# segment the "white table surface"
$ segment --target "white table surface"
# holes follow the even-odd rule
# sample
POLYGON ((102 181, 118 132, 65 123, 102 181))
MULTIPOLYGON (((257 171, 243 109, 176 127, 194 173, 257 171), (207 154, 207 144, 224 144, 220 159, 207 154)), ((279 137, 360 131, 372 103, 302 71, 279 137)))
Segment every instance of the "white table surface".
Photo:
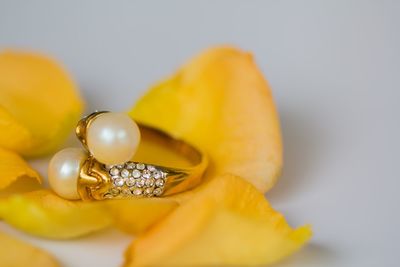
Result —
MULTIPOLYGON (((285 145, 285 170, 280 182, 267 196, 275 208, 283 212, 292 226, 311 222, 315 233, 310 245, 278 266, 398 266, 399 256, 400 197, 399 192, 400 82, 399 1, 227 1, 51 1, 0 1, 0 48, 25 48, 52 54, 65 64, 80 85, 89 109, 126 110, 149 85, 171 73, 186 60, 206 47, 222 43, 230 43, 254 52, 258 63, 270 82, 280 113, 285 145)), ((110 231, 77 240, 62 242, 42 240, 27 236, 1 223, 1 228, 50 251, 66 266, 118 266, 122 261, 122 253, 131 238, 116 231, 110 231)), ((33 162, 44 173, 46 160, 33 162)))

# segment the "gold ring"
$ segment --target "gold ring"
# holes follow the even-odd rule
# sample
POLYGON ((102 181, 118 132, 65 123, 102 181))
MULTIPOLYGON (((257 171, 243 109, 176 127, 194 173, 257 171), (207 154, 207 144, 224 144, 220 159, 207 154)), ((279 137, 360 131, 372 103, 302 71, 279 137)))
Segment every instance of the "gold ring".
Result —
MULTIPOLYGON (((103 142, 112 140, 117 148, 108 153, 100 154, 94 144, 90 144, 88 137, 90 128, 101 127, 93 125, 95 121, 106 114, 111 118, 112 113, 103 111, 92 113, 79 121, 76 127, 76 134, 84 148, 83 152, 71 149, 66 149, 57 153, 49 163, 49 184, 57 194, 67 199, 97 200, 110 199, 121 199, 135 197, 155 197, 171 195, 193 188, 200 182, 202 176, 208 165, 208 159, 205 153, 184 141, 176 139, 162 131, 143 124, 137 123, 128 118, 139 131, 141 136, 150 137, 187 159, 191 165, 187 167, 161 166, 148 162, 126 161, 109 164, 110 158, 108 154, 122 151, 121 154, 133 151, 120 146, 125 143, 136 151, 137 145, 126 136, 132 133, 124 116, 129 116, 122 113, 118 115, 124 122, 120 128, 116 125, 113 134, 103 129, 98 130, 98 135, 102 134, 103 142), (99 160, 101 154, 105 159, 99 160), (117 138, 122 138, 123 142, 117 138)), ((125 159, 114 154, 114 158, 125 159)), ((130 153, 129 159, 133 158, 130 153)))

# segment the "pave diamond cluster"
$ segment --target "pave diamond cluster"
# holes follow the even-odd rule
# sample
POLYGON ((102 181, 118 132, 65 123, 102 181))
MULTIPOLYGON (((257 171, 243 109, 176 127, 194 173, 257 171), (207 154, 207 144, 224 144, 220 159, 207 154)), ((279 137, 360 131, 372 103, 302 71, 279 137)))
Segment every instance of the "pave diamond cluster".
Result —
POLYGON ((120 165, 105 166, 112 179, 112 186, 108 192, 103 196, 106 198, 114 198, 132 196, 132 197, 145 196, 151 197, 152 196, 160 196, 163 192, 167 174, 154 166, 142 163, 128 162, 120 165))

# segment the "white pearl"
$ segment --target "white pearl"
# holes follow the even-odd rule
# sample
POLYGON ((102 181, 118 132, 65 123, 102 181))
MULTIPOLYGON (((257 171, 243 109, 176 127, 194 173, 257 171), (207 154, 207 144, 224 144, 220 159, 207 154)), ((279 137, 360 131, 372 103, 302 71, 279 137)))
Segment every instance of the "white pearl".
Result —
POLYGON ((110 112, 99 115, 92 121, 87 130, 87 145, 90 152, 99 162, 110 165, 115 164, 121 164, 132 159, 136 151, 140 141, 140 131, 137 125, 127 114, 121 113, 114 113, 110 112))
POLYGON ((67 148, 60 151, 54 155, 49 164, 48 171, 48 175, 49 183, 52 189, 60 196, 67 199, 79 199, 80 197, 78 193, 77 185, 80 169, 83 163, 87 156, 83 149, 79 148, 67 148))

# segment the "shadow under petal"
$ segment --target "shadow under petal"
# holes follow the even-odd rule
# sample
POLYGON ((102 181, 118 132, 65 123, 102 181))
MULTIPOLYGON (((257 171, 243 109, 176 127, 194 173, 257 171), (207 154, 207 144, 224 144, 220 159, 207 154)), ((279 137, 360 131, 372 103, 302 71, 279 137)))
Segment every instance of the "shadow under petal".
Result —
POLYGON ((304 247, 300 251, 278 263, 271 266, 278 267, 297 267, 308 266, 306 267, 313 266, 329 266, 333 264, 338 258, 337 256, 338 252, 327 246, 315 243, 311 243, 304 247))
POLYGON ((314 123, 312 113, 310 109, 304 109, 303 112, 295 110, 291 111, 284 110, 280 110, 280 117, 284 148, 284 164, 282 176, 278 180, 277 184, 266 194, 267 198, 275 202, 288 199, 288 197, 293 195, 300 191, 302 186, 312 183, 313 175, 310 175, 314 166, 317 166, 319 161, 324 137, 323 130, 314 123))

